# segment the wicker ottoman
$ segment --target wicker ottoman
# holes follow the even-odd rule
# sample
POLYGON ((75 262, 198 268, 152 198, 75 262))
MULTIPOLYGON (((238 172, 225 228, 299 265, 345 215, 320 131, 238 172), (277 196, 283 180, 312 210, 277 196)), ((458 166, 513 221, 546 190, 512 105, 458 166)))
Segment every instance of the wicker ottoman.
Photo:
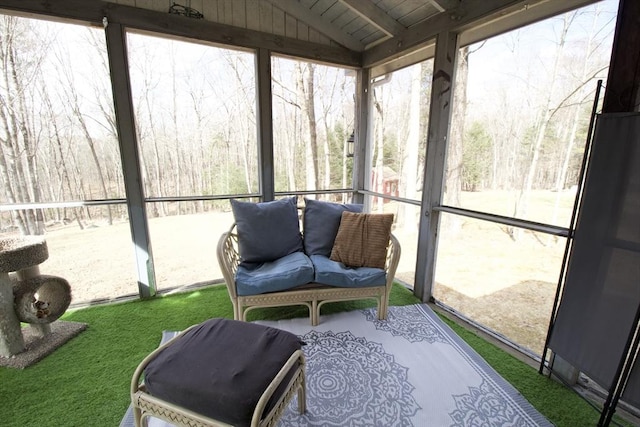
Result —
POLYGON ((298 338, 289 332, 256 324, 226 319, 212 319, 188 329, 154 351, 141 362, 132 377, 131 394, 135 426, 146 425, 147 417, 151 416, 181 426, 271 426, 275 424, 296 392, 298 393, 298 410, 304 414, 306 404, 304 358, 298 338), (144 383, 140 379, 144 372, 144 383))

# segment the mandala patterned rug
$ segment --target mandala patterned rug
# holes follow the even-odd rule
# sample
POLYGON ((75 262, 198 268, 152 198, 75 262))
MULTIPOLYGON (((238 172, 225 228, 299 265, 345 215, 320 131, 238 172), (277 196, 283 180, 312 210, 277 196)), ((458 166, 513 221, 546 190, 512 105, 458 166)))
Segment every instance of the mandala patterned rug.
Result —
MULTIPOLYGON (((382 322, 376 318, 376 309, 369 309, 335 314, 321 317, 319 326, 311 327, 308 319, 295 319, 279 321, 260 321, 256 323, 277 327, 297 334, 307 345, 303 347, 307 363, 307 412, 303 415, 297 414, 297 404, 294 398, 278 425, 282 427, 327 426, 519 426, 552 426, 549 422, 446 325, 425 304, 389 308, 388 320, 382 322)), ((134 426, 130 409, 122 420, 121 427, 134 426)), ((165 427, 170 425, 153 418, 148 426, 165 427)), ((168 333, 162 339, 167 339, 174 334, 168 333)))

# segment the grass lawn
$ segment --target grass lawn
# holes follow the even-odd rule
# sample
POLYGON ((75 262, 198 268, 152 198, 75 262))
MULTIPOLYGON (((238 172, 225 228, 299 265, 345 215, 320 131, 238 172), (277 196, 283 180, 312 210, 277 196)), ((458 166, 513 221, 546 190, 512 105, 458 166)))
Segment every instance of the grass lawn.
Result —
MULTIPOLYGON (((179 330, 213 317, 233 317, 232 307, 224 286, 214 286, 193 292, 137 301, 88 308, 66 313, 63 320, 88 323, 88 329, 39 363, 22 371, 0 367, 0 425, 7 427, 21 427, 41 424, 55 426, 117 426, 129 405, 129 391, 131 375, 140 361, 159 344, 161 330, 179 330)), ((484 357, 494 368, 517 388, 541 412, 556 425, 570 427, 596 425, 599 414, 572 391, 545 377, 529 366, 457 325, 449 323, 452 328, 484 357)), ((288 308, 254 310, 250 319, 272 319, 301 316, 307 316, 306 308, 288 308)), ((396 285, 391 296, 390 305, 404 305, 419 302, 406 288, 396 285)), ((373 305, 365 302, 347 302, 326 305, 326 313, 367 307, 373 305)))

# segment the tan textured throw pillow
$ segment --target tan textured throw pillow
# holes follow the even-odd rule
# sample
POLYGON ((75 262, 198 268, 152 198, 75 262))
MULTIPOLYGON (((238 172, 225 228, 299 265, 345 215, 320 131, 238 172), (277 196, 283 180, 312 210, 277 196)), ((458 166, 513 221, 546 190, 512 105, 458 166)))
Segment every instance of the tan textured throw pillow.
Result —
POLYGON ((341 216, 341 221, 332 250, 330 259, 341 262, 350 267, 364 267, 385 268, 387 251, 394 214, 371 214, 343 212, 341 216))

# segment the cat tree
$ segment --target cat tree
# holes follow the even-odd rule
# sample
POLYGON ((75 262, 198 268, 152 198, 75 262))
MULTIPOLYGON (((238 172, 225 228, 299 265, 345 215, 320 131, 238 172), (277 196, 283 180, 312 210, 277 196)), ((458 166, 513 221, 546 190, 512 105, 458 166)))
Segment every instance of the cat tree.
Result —
POLYGON ((44 238, 37 236, 23 236, 19 237, 0 238, 0 357, 13 357, 26 349, 20 322, 28 323, 32 333, 41 338, 46 338, 51 332, 51 323, 58 319, 67 309, 71 301, 71 291, 68 282, 60 277, 40 274, 39 264, 48 259, 48 248, 44 238), (15 271, 15 278, 9 275, 15 271))

